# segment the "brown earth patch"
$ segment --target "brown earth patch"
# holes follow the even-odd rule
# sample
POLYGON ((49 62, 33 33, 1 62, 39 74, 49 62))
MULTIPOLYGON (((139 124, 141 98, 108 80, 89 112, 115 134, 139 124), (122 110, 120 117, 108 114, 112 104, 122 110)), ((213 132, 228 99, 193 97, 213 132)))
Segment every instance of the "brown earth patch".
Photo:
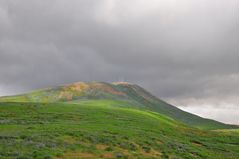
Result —
POLYGON ((91 88, 94 89, 98 89, 105 92, 112 94, 118 95, 122 95, 126 93, 115 90, 111 87, 105 84, 97 83, 95 83, 91 85, 91 88))
POLYGON ((60 93, 59 98, 63 98, 69 100, 67 101, 72 100, 73 96, 71 92, 67 91, 63 91, 61 92, 60 93))
POLYGON ((141 152, 142 156, 147 157, 155 157, 159 158, 161 155, 161 153, 155 150, 150 150, 150 152, 145 152, 145 150, 141 149, 140 150, 140 154, 141 152))
POLYGON ((198 141, 191 141, 192 144, 196 146, 201 146, 199 147, 203 146, 202 143, 201 143, 198 141))
POLYGON ((63 88, 70 91, 75 91, 80 92, 85 90, 89 88, 89 85, 83 82, 78 82, 71 84, 66 86, 66 87, 63 88))
POLYGON ((106 153, 99 156, 102 158, 109 159, 114 158, 114 155, 111 153, 106 153))
POLYGON ((102 144, 97 144, 96 147, 98 150, 104 150, 109 146, 102 144))

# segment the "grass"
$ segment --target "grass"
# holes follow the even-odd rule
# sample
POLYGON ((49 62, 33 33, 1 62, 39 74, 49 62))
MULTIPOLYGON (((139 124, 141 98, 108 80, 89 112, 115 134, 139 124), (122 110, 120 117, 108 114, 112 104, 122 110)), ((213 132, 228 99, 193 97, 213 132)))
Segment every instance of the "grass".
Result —
POLYGON ((0 103, 0 158, 5 159, 11 158, 26 159, 31 158, 48 159, 53 158, 57 159, 66 158, 127 158, 150 159, 154 158, 171 159, 192 159, 196 158, 223 159, 228 158, 235 159, 239 158, 239 130, 231 130, 208 131, 190 127, 184 124, 166 116, 152 111, 139 108, 138 109, 126 102, 111 100, 87 100, 82 102, 72 103, 4 103, 0 103))
POLYGON ((98 105, 101 103, 104 105, 109 105, 109 100, 114 101, 114 105, 125 107, 130 107, 139 109, 148 110, 161 113, 176 120, 197 128, 210 130, 217 129, 226 129, 239 128, 238 126, 226 124, 212 120, 206 119, 200 117, 181 110, 157 98, 139 86, 132 84, 113 84, 102 82, 78 82, 72 84, 38 90, 28 93, 15 96, 0 97, 0 102, 17 102, 54 103, 58 102, 75 103, 75 104, 89 101, 92 103, 94 99, 98 105))

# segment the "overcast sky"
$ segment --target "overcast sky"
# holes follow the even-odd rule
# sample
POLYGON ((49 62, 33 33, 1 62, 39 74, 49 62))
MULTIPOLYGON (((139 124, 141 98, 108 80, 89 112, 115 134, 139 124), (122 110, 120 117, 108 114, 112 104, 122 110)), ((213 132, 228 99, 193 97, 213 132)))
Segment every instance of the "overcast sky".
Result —
POLYGON ((140 85, 153 93, 157 96, 185 110, 207 117, 230 123, 239 124, 239 18, 239 0, 126 0, 20 0, 0 0, 0 95, 7 95, 19 93, 34 89, 78 81, 104 81, 109 82, 123 80, 140 85))

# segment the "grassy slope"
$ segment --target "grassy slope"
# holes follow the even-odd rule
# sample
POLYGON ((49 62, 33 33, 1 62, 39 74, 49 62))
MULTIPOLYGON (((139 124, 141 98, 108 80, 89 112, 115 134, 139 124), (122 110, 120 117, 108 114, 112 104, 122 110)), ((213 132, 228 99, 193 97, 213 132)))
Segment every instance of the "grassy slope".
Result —
POLYGON ((162 114, 166 115, 174 119, 189 125, 192 126, 203 129, 225 129, 238 128, 238 127, 221 123, 213 120, 205 119, 195 115, 188 113, 177 108, 157 98, 142 88, 136 85, 128 84, 112 84, 100 82, 88 82, 86 83, 80 82, 58 87, 45 89, 26 94, 16 96, 4 97, 0 98, 0 102, 48 102, 69 102, 78 103, 83 100, 102 99, 107 99, 124 101, 136 107, 141 109, 145 109, 158 112, 162 114))
POLYGON ((207 131, 191 128, 163 115, 153 112, 131 108, 135 107, 127 103, 110 100, 90 100, 75 104, 64 103, 54 104, 26 103, 0 103, 0 158, 68 158, 145 158, 189 158, 198 158, 221 159, 229 158, 234 159, 239 158, 239 132, 235 130, 233 131, 207 131), (121 106, 126 105, 126 107, 121 106))
POLYGON ((131 98, 144 106, 148 109, 152 111, 155 111, 168 116, 176 120, 197 128, 210 130, 217 129, 226 129, 239 128, 238 126, 225 124, 214 120, 203 118, 193 114, 184 111, 161 100, 151 94, 142 88, 136 85, 132 85, 128 87, 127 87, 120 85, 116 87, 118 87, 121 91, 123 89, 127 94, 131 98))

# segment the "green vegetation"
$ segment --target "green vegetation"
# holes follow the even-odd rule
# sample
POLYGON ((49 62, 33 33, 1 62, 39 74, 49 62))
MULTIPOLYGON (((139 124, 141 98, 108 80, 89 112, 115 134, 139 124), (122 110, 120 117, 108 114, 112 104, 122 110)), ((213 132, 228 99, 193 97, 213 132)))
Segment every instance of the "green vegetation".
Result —
POLYGON ((233 131, 207 131, 189 127, 177 121, 155 112, 141 110, 130 107, 120 107, 122 103, 110 100, 94 100, 76 104, 58 103, 53 104, 29 103, 1 103, 0 106, 0 158, 59 158, 150 158, 210 158, 221 159, 230 158, 235 159, 239 157, 239 132, 235 130, 233 131))
POLYGON ((124 83, 118 84, 94 83, 79 83, 53 88, 45 89, 22 95, 0 98, 0 159, 28 159, 32 158, 41 159, 96 159, 100 158, 139 159, 203 159, 235 159, 239 158, 239 129, 227 129, 237 127, 206 119, 184 112, 158 99, 138 86, 124 83))
POLYGON ((120 101, 121 103, 123 102, 122 106, 127 106, 131 105, 135 108, 140 109, 153 111, 167 116, 191 126, 202 129, 227 129, 238 128, 237 126, 224 124, 213 120, 205 119, 195 115, 188 113, 177 108, 157 98, 142 88, 138 86, 133 84, 123 83, 115 83, 111 84, 102 82, 79 82, 72 84, 51 88, 44 89, 21 95, 5 97, 0 98, 0 102, 29 102, 52 103, 60 102, 71 103, 77 103, 81 102, 85 100, 92 100, 107 99, 120 101))

